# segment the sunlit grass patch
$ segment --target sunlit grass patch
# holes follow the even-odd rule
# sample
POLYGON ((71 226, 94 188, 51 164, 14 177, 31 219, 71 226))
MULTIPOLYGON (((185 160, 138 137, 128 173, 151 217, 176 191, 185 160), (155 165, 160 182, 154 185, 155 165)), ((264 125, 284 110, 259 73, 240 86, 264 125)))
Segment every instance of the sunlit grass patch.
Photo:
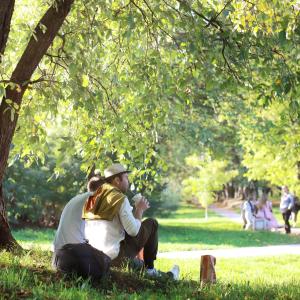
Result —
POLYGON ((179 265, 181 272, 181 278, 198 282, 198 296, 207 296, 202 299, 210 299, 216 297, 216 299, 300 299, 300 255, 282 255, 263 258, 264 257, 257 257, 232 259, 224 258, 217 259, 216 268, 217 284, 200 290, 200 259, 173 260, 167 259, 158 259, 157 266, 163 270, 167 270, 171 268, 174 263, 179 265))
MULTIPOLYGON (((190 206, 182 205, 178 210, 173 212, 168 218, 162 218, 158 219, 159 223, 159 252, 172 251, 232 248, 254 246, 261 246, 289 244, 300 244, 300 236, 290 236, 274 232, 262 231, 246 231, 242 230, 241 225, 226 218, 218 216, 214 213, 210 211, 208 221, 204 217, 204 210, 190 206)), ((44 250, 50 250, 54 236, 56 230, 50 229, 23 229, 14 231, 14 235, 23 247, 27 249, 36 248, 40 248, 44 250)))
POLYGON ((232 221, 227 218, 218 216, 214 213, 210 212, 207 221, 204 217, 204 210, 197 208, 183 205, 167 219, 159 219, 160 228, 159 229, 159 252, 172 251, 192 250, 201 249, 217 249, 228 248, 261 246, 289 244, 295 244, 300 243, 300 236, 288 236, 276 232, 262 231, 243 231, 240 224, 232 221))
MULTIPOLYGON (((284 255, 265 257, 233 258, 218 258, 216 264, 216 271, 218 280, 221 280, 228 283, 233 282, 240 282, 247 281, 255 284, 257 280, 277 284, 292 282, 298 282, 300 285, 300 254, 298 255, 284 255)), ((200 256, 199 259, 179 259, 181 260, 160 258, 157 262, 157 266, 163 270, 167 270, 172 267, 173 264, 177 264, 180 266, 181 274, 184 278, 199 281, 200 275, 200 256)))
POLYGON ((14 236, 21 245, 23 248, 27 249, 38 248, 44 250, 50 250, 51 248, 54 237, 55 231, 54 229, 40 229, 38 228, 34 229, 30 228, 26 228, 24 229, 16 230, 13 232, 14 236))
POLYGON ((150 280, 138 274, 132 273, 127 270, 113 270, 113 275, 109 279, 95 284, 79 278, 69 279, 51 269, 50 263, 51 259, 51 253, 46 251, 37 251, 33 250, 19 256, 4 252, 0 252, 0 299, 18 299, 22 298, 31 299, 160 299, 226 299, 230 300, 245 299, 300 299, 300 256, 284 256, 260 258, 217 259, 216 271, 217 275, 217 284, 201 288, 199 280, 200 270, 200 259, 179 260, 159 259, 155 266, 163 271, 169 270, 175 262, 179 264, 181 272, 181 280, 177 282, 156 280, 150 280))

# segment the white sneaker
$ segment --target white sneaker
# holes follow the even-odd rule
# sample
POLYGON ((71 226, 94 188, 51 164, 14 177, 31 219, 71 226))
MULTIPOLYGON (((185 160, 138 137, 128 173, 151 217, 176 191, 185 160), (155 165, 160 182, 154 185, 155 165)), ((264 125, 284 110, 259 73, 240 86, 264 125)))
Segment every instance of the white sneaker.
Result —
POLYGON ((178 265, 174 265, 170 271, 168 272, 171 272, 173 274, 174 280, 179 280, 179 276, 180 270, 178 265))
POLYGON ((150 269, 148 269, 146 270, 146 274, 152 277, 159 277, 161 276, 161 272, 158 270, 154 268, 150 269))
POLYGON ((151 269, 147 269, 146 272, 147 275, 153 277, 157 277, 170 276, 175 280, 179 280, 179 267, 178 265, 174 265, 171 270, 166 273, 156 269, 155 268, 151 269))

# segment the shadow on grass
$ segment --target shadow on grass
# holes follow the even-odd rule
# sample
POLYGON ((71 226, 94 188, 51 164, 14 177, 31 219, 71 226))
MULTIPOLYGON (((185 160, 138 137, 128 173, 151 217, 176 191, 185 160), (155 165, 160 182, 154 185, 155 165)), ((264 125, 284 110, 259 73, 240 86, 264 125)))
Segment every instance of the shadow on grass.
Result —
POLYGON ((35 296, 34 287, 41 287, 46 291, 49 287, 54 293, 58 293, 62 290, 76 288, 80 291, 82 289, 90 289, 104 295, 118 294, 140 294, 144 292, 155 294, 158 293, 166 295, 181 291, 183 287, 186 292, 195 290, 197 282, 191 280, 175 281, 168 278, 148 278, 136 273, 126 271, 117 269, 111 269, 109 275, 96 283, 88 279, 83 279, 75 275, 66 275, 56 271, 47 269, 46 267, 26 267, 12 263, 5 264, 1 263, 0 268, 2 271, 0 283, 0 293, 4 299, 10 299, 31 298, 35 296), (9 279, 11 281, 16 280, 8 284, 9 279), (5 278, 5 272, 7 275, 5 278))

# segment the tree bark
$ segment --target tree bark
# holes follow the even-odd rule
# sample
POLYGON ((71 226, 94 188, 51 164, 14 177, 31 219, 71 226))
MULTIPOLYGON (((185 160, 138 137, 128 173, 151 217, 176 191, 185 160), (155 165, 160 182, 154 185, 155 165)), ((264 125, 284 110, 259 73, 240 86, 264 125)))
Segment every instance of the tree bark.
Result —
MULTIPOLYGON (((0 186, 2 187, 3 179, 8 160, 10 147, 18 119, 18 114, 22 101, 23 96, 28 86, 31 77, 44 55, 53 41, 59 30, 70 10, 74 0, 58 0, 56 6, 51 6, 39 22, 35 29, 35 36, 31 37, 27 46, 15 69, 12 74, 10 81, 12 85, 7 86, 5 96, 2 100, 0 107, 0 186), (44 33, 42 28, 45 28, 44 33)), ((11 239, 11 234, 8 225, 5 209, 5 204, 3 197, 3 193, 1 193, 0 200, 0 211, 1 215, 0 224, 0 233, 4 233, 2 245, 0 242, 0 248, 10 248, 8 245, 15 242, 11 239)))
POLYGON ((4 52, 9 34, 11 21, 12 16, 14 8, 15 0, 1 0, 0 7, 0 62, 1 62, 4 52))
POLYGON ((5 207, 4 202, 2 185, 0 185, 0 249, 5 249, 9 251, 17 251, 22 249, 12 235, 11 232, 9 225, 7 220, 5 207))
POLYGON ((232 182, 225 184, 225 188, 224 189, 226 200, 228 200, 230 198, 234 198, 235 194, 235 188, 232 182))

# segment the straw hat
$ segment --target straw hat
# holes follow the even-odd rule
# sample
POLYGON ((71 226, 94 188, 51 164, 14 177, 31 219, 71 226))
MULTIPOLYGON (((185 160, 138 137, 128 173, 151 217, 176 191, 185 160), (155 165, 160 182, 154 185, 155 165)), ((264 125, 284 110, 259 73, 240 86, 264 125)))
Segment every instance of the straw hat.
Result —
POLYGON ((116 163, 117 164, 113 164, 104 170, 104 175, 105 179, 107 179, 113 176, 124 173, 129 173, 132 171, 127 170, 122 164, 116 163))

